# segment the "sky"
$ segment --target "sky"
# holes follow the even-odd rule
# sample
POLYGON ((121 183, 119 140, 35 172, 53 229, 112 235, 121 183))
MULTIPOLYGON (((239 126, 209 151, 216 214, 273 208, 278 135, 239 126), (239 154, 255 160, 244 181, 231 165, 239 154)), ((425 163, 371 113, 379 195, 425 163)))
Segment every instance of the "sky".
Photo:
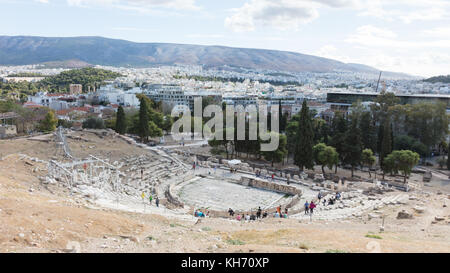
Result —
POLYGON ((0 0, 0 35, 25 35, 58 37, 79 36, 98 36, 122 39, 137 42, 156 42, 179 43, 284 50, 330 58, 347 63, 360 63, 387 71, 401 72, 425 77, 450 74, 450 0, 246 0, 104 0, 0 0))

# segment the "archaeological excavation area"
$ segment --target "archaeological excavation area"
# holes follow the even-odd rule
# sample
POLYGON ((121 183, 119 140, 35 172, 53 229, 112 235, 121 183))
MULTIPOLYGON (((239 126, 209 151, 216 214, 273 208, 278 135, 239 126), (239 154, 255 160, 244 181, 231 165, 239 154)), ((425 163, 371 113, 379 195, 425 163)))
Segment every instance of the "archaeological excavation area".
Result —
POLYGON ((357 171, 358 179, 350 179, 347 171, 340 169, 338 173, 326 172, 324 176, 320 171, 300 173, 289 165, 278 169, 244 160, 228 160, 210 154, 204 149, 199 149, 193 144, 183 147, 169 143, 165 146, 147 146, 128 136, 121 136, 110 130, 90 130, 78 131, 58 130, 53 134, 35 137, 0 141, 0 219, 5 225, 0 226, 0 252, 24 251, 31 252, 177 252, 323 252, 332 251, 355 252, 373 252, 367 246, 372 240, 382 245, 380 252, 445 252, 450 250, 449 195, 446 178, 435 174, 430 182, 424 182, 421 172, 411 175, 407 189, 371 179, 366 173, 357 171), (254 214, 260 208, 268 213, 268 218, 252 221, 240 221, 226 213, 230 207, 238 214, 254 214), (313 214, 305 213, 304 203, 313 201, 317 204, 313 214), (288 217, 284 219, 272 217, 280 205, 283 212, 288 209, 288 217), (197 209, 208 213, 208 217, 199 219, 193 215, 197 209), (332 204, 322 202, 334 198, 339 191, 341 198, 332 204), (80 249, 72 248, 73 241, 81 245, 80 249), (322 198, 320 203, 317 197, 320 191, 322 198))

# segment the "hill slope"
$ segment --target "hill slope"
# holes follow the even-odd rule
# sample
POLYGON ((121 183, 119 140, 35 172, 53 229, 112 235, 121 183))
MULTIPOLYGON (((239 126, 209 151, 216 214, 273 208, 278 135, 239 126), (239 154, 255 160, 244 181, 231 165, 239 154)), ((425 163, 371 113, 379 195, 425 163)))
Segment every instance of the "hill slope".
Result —
POLYGON ((60 62, 72 60, 98 65, 123 66, 140 66, 186 64, 193 65, 204 65, 208 67, 217 67, 226 66, 297 72, 329 72, 337 70, 343 70, 359 72, 370 72, 377 73, 376 69, 364 65, 348 64, 333 60, 314 56, 291 52, 257 49, 235 48, 220 46, 208 46, 177 44, 153 43, 136 43, 127 41, 97 37, 79 37, 57 38, 18 36, 0 36, 0 65, 17 65, 34 64, 50 62, 60 62))
POLYGON ((441 76, 437 76, 422 80, 425 82, 434 83, 450 83, 450 75, 445 75, 447 76, 442 75, 441 76))

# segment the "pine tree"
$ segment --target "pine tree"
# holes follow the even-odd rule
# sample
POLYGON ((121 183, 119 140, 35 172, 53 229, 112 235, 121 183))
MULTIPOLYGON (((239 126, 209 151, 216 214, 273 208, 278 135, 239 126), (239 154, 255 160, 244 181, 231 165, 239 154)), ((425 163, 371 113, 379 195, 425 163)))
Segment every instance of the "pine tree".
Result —
POLYGON ((147 104, 146 100, 142 98, 140 101, 139 120, 139 129, 138 127, 139 135, 140 136, 142 142, 147 142, 150 134, 149 121, 149 113, 147 104))
POLYGON ((115 128, 116 132, 122 135, 126 133, 127 126, 125 114, 124 110, 122 106, 119 106, 116 117, 116 124, 115 128))
POLYGON ((328 146, 327 145, 323 143, 319 143, 313 147, 313 151, 315 163, 321 165, 323 175, 325 172, 324 167, 327 166, 330 170, 334 166, 338 164, 339 160, 339 156, 334 147, 328 146))
POLYGON ((309 111, 306 101, 304 99, 300 115, 297 134, 297 139, 295 152, 294 157, 294 163, 303 171, 305 167, 308 169, 313 169, 314 165, 313 152, 314 138, 314 134, 313 130, 311 117, 309 111))
POLYGON ((58 123, 58 120, 55 115, 53 111, 48 111, 44 119, 44 120, 41 121, 40 126, 41 131, 46 132, 51 132, 55 131, 56 127, 58 123))

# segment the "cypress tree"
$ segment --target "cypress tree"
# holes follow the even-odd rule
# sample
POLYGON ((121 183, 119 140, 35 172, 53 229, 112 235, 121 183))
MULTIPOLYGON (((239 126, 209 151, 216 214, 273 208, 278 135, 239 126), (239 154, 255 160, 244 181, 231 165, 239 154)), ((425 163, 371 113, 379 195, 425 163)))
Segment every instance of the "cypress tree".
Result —
POLYGON ((361 117, 359 126, 361 131, 361 139, 363 144, 363 148, 365 149, 369 149, 373 151, 376 151, 377 147, 377 134, 375 125, 374 125, 372 117, 370 112, 364 112, 361 117))
POLYGON ((125 113, 123 107, 121 106, 119 106, 116 117, 116 127, 115 129, 117 133, 122 134, 122 135, 126 133, 127 124, 126 123, 125 113))
POLYGON ((360 165, 361 161, 362 153, 362 149, 361 132, 358 126, 358 121, 355 119, 353 119, 350 128, 346 133, 344 147, 344 162, 352 166, 351 171, 352 178, 354 174, 354 166, 360 165))
POLYGON ((393 125, 391 121, 390 126, 390 132, 391 148, 391 152, 392 152, 394 145, 394 136, 393 125))
POLYGON ((377 147, 376 151, 381 155, 382 145, 383 141, 384 129, 384 125, 382 124, 380 124, 378 128, 377 139, 377 147))
POLYGON ((282 115, 282 111, 281 100, 279 100, 279 110, 278 114, 279 132, 285 131, 283 130, 282 129, 283 125, 282 122, 283 124, 282 117, 283 119, 282 115))
POLYGON ((383 167, 385 157, 391 153, 393 148, 392 147, 392 143, 391 136, 392 138, 391 129, 391 125, 388 117, 387 119, 384 126, 382 143, 381 147, 380 158, 380 166, 383 167))
POLYGON ((294 162, 296 166, 298 166, 302 172, 306 166, 307 169, 313 169, 314 165, 313 151, 314 141, 314 135, 311 118, 307 104, 305 99, 303 103, 299 119, 299 124, 297 134, 297 139, 295 152, 294 157, 294 162))
POLYGON ((447 169, 450 170, 450 142, 447 149, 447 169))
MULTIPOLYGON (((344 145, 346 133, 347 132, 348 122, 344 117, 342 113, 336 113, 336 114, 333 120, 332 127, 332 138, 330 139, 330 143, 336 150, 339 155, 339 159, 342 163, 344 161, 345 149, 344 145)), ((335 173, 337 173, 337 164, 336 163, 335 168, 335 173)))
POLYGON ((149 121, 149 117, 148 108, 146 100, 143 97, 140 101, 139 120, 139 133, 142 142, 147 142, 150 134, 149 121))

